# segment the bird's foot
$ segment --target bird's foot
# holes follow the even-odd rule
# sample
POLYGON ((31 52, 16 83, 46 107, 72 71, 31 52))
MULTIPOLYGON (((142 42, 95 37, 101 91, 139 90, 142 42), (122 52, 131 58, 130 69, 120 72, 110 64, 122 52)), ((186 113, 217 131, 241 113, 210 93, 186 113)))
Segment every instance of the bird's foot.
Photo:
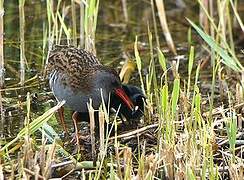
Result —
POLYGON ((79 133, 75 133, 71 136, 73 136, 70 142, 70 143, 80 145, 80 142, 87 142, 89 137, 87 136, 85 136, 79 133))

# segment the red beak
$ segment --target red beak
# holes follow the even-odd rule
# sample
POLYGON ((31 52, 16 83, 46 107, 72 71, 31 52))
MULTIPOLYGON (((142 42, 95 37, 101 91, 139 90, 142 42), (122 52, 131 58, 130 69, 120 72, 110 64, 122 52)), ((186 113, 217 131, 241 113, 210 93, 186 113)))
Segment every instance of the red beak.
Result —
POLYGON ((122 99, 122 101, 126 104, 129 109, 133 111, 134 109, 134 105, 131 100, 127 95, 123 89, 122 88, 119 88, 115 89, 115 94, 122 99))

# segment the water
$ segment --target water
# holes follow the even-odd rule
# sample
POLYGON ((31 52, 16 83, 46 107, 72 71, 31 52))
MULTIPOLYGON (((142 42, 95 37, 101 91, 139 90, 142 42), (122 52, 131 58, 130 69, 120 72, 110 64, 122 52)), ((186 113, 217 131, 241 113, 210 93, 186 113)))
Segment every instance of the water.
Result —
MULTIPOLYGON (((46 2, 30 0, 26 1, 25 8, 25 54, 28 65, 26 71, 26 80, 36 77, 31 81, 26 83, 26 87, 23 88, 18 85, 19 81, 19 66, 20 52, 19 48, 20 44, 19 39, 19 18, 18 5, 15 0, 7 0, 4 5, 5 10, 4 23, 5 38, 4 41, 4 54, 6 69, 6 89, 18 87, 20 89, 8 90, 2 93, 5 115, 5 124, 4 135, 7 137, 13 137, 23 127, 26 110, 25 104, 27 91, 31 93, 32 101, 32 118, 42 114, 55 103, 52 99, 52 95, 45 80, 43 80, 42 75, 47 49, 43 49, 43 39, 44 33, 48 26, 46 11, 46 2)), ((96 38, 96 43, 97 55, 103 64, 115 67, 119 71, 125 59, 124 54, 131 58, 134 58, 134 44, 135 36, 138 36, 139 42, 139 49, 142 57, 144 70, 143 73, 147 73, 147 66, 150 59, 149 55, 148 34, 147 30, 149 24, 151 32, 154 32, 152 21, 152 17, 150 1, 143 0, 139 1, 127 1, 128 15, 128 23, 126 23, 122 8, 121 1, 112 2, 103 0, 100 5, 96 38)), ((180 67, 182 75, 187 75, 187 61, 188 49, 187 38, 188 24, 184 17, 191 17, 191 20, 197 20, 198 16, 197 3, 190 1, 184 1, 188 6, 184 9, 178 7, 172 2, 166 2, 167 17, 170 30, 177 49, 178 55, 177 57, 168 51, 158 18, 157 19, 157 28, 161 47, 170 64, 173 60, 180 59, 180 67)), ((139 84, 138 79, 138 75, 135 71, 130 82, 134 84, 139 84)), ((71 23, 71 15, 70 11, 65 21, 69 26, 71 23)), ((159 77, 163 74, 157 62, 156 66, 159 77)), ((208 76, 210 69, 206 71, 206 76, 202 75, 203 78, 212 79, 208 76)), ((69 110, 66 114, 66 118, 70 118, 69 110)), ((77 18, 79 17, 78 5, 77 7, 77 18)), ((65 1, 62 5, 70 3, 65 1)), ((78 18, 76 23, 80 22, 78 18)), ((71 122, 69 125, 72 126, 71 122)))
MULTIPOLYGON (((20 77, 19 68, 20 70, 19 12, 18 5, 16 0, 5 0, 4 33, 4 54, 6 73, 5 82, 6 84, 5 89, 2 93, 3 112, 0 117, 4 120, 4 126, 0 126, 0 147, 4 144, 16 137, 16 135, 24 126, 26 114, 26 96, 29 91, 31 95, 31 121, 45 112, 55 105, 56 102, 48 86, 47 80, 42 77, 47 53, 47 42, 42 42, 48 27, 46 11, 46 1, 27 0, 25 6, 25 54, 27 62, 26 71, 26 82, 24 88, 19 85, 20 77)), ((135 36, 138 36, 138 45, 143 65, 143 77, 148 73, 148 67, 150 60, 150 50, 148 40, 148 25, 153 35, 153 46, 156 47, 150 0, 127 0, 128 22, 125 21, 121 1, 100 0, 98 23, 96 35, 96 45, 97 55, 103 64, 114 67, 119 73, 126 58, 134 60, 134 46, 135 36)), ((176 46, 178 55, 176 56, 171 53, 168 48, 157 16, 157 30, 159 35, 160 47, 168 61, 167 66, 170 68, 175 61, 179 60, 179 71, 182 91, 187 81, 188 72, 187 71, 189 47, 187 40, 187 36, 189 25, 184 16, 198 23, 199 13, 199 6, 196 1, 188 0, 184 1, 186 6, 184 8, 176 6, 175 2, 180 3, 180 0, 173 1, 165 1, 164 0, 169 28, 176 46)), ((157 140, 155 134, 150 132, 140 136, 139 144, 138 142, 139 138, 120 140, 122 146, 126 145, 133 149, 133 155, 137 156, 138 151, 143 152, 145 148, 147 153, 155 152, 157 140)), ((208 111, 209 105, 208 101, 211 90, 211 85, 212 71, 209 60, 201 69, 198 85, 200 89, 202 100, 202 112, 208 111)), ((192 75, 194 79, 196 66, 200 61, 204 61, 208 58, 208 54, 204 49, 200 39, 194 31, 192 31, 192 39, 196 49, 195 54, 195 61, 192 75)), ((32 152, 31 147, 29 151, 25 151, 26 147, 22 146, 21 150, 9 154, 15 161, 4 158, 5 162, 4 171, 9 168, 8 174, 12 170, 8 164, 18 161, 22 163, 22 154, 32 152)), ((236 50, 238 58, 243 60, 243 54, 239 53, 243 46, 244 37, 237 25, 234 36, 237 47, 236 50)), ((82 142, 81 158, 76 157, 79 161, 86 160, 92 160, 90 140, 82 142)), ((217 79, 215 85, 216 86, 214 100, 215 108, 227 100, 222 98, 221 92, 226 91, 217 79)), ((71 15, 70 11, 69 0, 63 0, 60 7, 65 6, 68 13, 65 19, 65 24, 71 28, 71 15)), ((48 122, 61 137, 63 131, 55 117, 53 117, 48 122)), ((65 114, 66 124, 71 133, 73 127, 71 116, 71 111, 66 109, 65 114)), ((234 92, 237 78, 233 77, 234 72, 231 77, 225 77, 229 88, 234 92)), ((140 85, 139 76, 136 69, 130 80, 130 84, 140 85)), ((162 69, 156 59, 156 67, 157 77, 159 81, 163 73, 162 69)), ((34 139, 33 146, 41 144, 41 133, 37 132, 34 139)), ((71 154, 75 148, 75 144, 69 143, 63 148, 71 154)), ((60 177, 68 172, 69 168, 60 168, 60 172, 52 177, 60 177)), ((238 10, 243 20, 244 14, 244 3, 239 3, 238 10)), ((87 124, 83 124, 78 128, 89 135, 89 128, 87 124)), ((169 86, 173 82, 174 78, 171 69, 169 69, 168 76, 169 86)), ((55 160, 57 163, 61 158, 62 163, 67 160, 67 156, 63 159, 64 155, 58 154, 55 160)), ((77 32, 79 32, 79 9, 77 5, 77 32)), ((113 154, 114 150, 114 144, 107 148, 109 154, 113 154)), ((71 174, 71 179, 78 178, 80 171, 76 173, 71 174)), ((216 140, 220 133, 222 137, 223 129, 220 128, 220 131, 216 131, 216 140)), ((31 166, 32 154, 25 161, 31 166)), ((18 166, 16 172, 16 178, 21 173, 18 166)), ((37 150, 35 159, 39 156, 37 150)), ((211 146, 217 142, 212 141, 211 146)), ((178 108, 183 108, 181 103, 178 108)), ((61 142, 66 142, 65 137, 61 142)), ((228 102, 223 104, 227 107, 228 102)), ((155 115, 156 122, 158 117, 155 115)), ((156 48, 154 51, 156 57, 156 48)), ((65 43, 65 39, 61 42, 65 43)))

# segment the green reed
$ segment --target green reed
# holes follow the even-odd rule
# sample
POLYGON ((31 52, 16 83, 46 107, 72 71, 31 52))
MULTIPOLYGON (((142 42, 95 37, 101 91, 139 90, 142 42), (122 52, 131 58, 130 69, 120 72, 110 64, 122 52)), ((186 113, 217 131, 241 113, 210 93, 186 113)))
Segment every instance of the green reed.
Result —
POLYGON ((95 36, 97 23, 97 19, 99 6, 99 0, 89 0, 88 2, 87 0, 87 5, 85 7, 84 25, 85 39, 85 49, 96 54, 95 43, 95 36))
MULTIPOLYGON (((178 128, 181 128, 180 123, 182 123, 185 127, 185 131, 186 139, 182 139, 180 138, 183 144, 181 144, 182 151, 188 156, 183 160, 187 163, 184 168, 186 168, 186 177, 192 179, 198 176, 206 177, 208 172, 214 179, 218 176, 218 172, 216 170, 216 165, 213 164, 213 156, 211 144, 211 138, 214 136, 211 124, 208 123, 207 119, 202 116, 202 98, 198 85, 200 70, 200 64, 198 64, 195 74, 195 80, 193 88, 192 88, 191 81, 194 64, 194 47, 192 46, 189 53, 188 72, 187 91, 185 93, 180 89, 182 88, 180 84, 181 78, 180 73, 176 70, 176 74, 171 93, 168 80, 168 70, 166 65, 167 63, 166 59, 159 47, 157 50, 157 59, 163 71, 163 74, 160 80, 161 82, 159 88, 160 103, 155 103, 157 104, 155 113, 158 114, 159 120, 158 141, 157 145, 158 147, 158 153, 163 150, 169 153, 172 151, 177 154, 176 149, 175 148, 180 145, 175 143, 175 139, 178 138, 178 128), (184 97, 185 96, 188 101, 191 100, 191 106, 189 107, 190 111, 185 111, 187 112, 184 117, 184 121, 183 123, 179 115, 183 110, 180 106, 187 109, 188 104, 179 97, 184 97), (203 167, 201 172, 196 171, 198 167, 203 167), (199 141, 201 145, 199 149, 199 141), (191 93, 192 89, 193 93, 191 93)), ((147 88, 151 81, 147 81, 154 75, 148 75, 145 77, 141 74, 142 64, 140 56, 137 47, 137 39, 136 37, 135 46, 135 57, 142 85, 144 88, 144 80, 146 78, 147 88)), ((175 164, 171 166, 165 166, 168 172, 167 177, 173 177, 174 171, 178 171, 173 168, 173 166, 178 166, 173 157, 169 156, 164 160, 175 164)), ((145 159, 141 159, 140 164, 140 171, 144 171, 145 159)), ((149 90, 146 95, 153 93, 151 96, 156 96, 155 91, 153 90, 149 90)), ((150 71, 151 67, 149 65, 149 74, 154 72, 150 71)), ((151 35, 149 32, 149 40, 151 35)))
POLYGON ((135 39, 134 50, 136 61, 137 66, 139 75, 140 76, 141 88, 144 94, 145 94, 144 81, 143 82, 142 69, 142 63, 139 53, 137 46, 137 35, 135 39))
MULTIPOLYGON (((211 62, 213 74, 212 85, 210 104, 210 112, 213 108, 213 103, 214 93, 215 87, 214 87, 216 75, 220 75, 221 63, 225 64, 228 67, 237 71, 242 71, 242 66, 238 60, 235 54, 235 49, 232 30, 233 28, 233 18, 231 15, 230 9, 232 8, 236 19, 240 26, 243 27, 243 24, 238 13, 234 4, 232 0, 230 1, 226 1, 218 0, 216 4, 213 3, 213 1, 209 1, 209 4, 203 2, 205 1, 198 0, 199 5, 201 9, 202 17, 205 22, 209 24, 209 26, 204 26, 204 32, 200 29, 196 29, 200 35, 210 47, 211 53, 211 62), (218 10, 217 11, 218 20, 216 22, 214 15, 214 10, 218 10), (204 33, 208 33, 210 30, 210 36, 204 33), (223 58, 220 62, 220 57, 223 58)), ((227 70, 230 74, 230 69, 229 71, 227 67, 227 70)), ((220 79, 222 77, 217 77, 220 79)), ((211 112, 210 117, 211 119, 211 112)))
POLYGON ((58 103, 57 105, 46 112, 45 113, 34 120, 27 126, 24 127, 13 140, 9 142, 4 146, 0 149, 0 154, 4 154, 7 149, 21 138, 27 134, 32 134, 38 130, 38 129, 42 127, 43 123, 47 122, 52 116, 54 112, 64 104, 64 102, 60 102, 62 103, 58 103))
POLYGON ((187 88, 187 92, 186 94, 188 99, 190 98, 190 94, 191 80, 191 76, 194 60, 194 48, 192 45, 190 48, 189 60, 188 65, 188 75, 187 88))
POLYGON ((232 156, 231 161, 233 164, 235 161, 235 150, 236 142, 237 126, 237 116, 235 112, 229 112, 231 113, 229 117, 226 117, 227 131, 227 135, 229 140, 230 148, 229 147, 231 154, 232 152, 232 156))
MULTIPOLYGON (((83 178, 94 179, 108 178, 113 179, 131 179, 135 178, 148 179, 156 178, 161 179, 165 176, 169 179, 220 179, 219 165, 215 161, 216 152, 226 154, 227 165, 231 174, 233 169, 237 171, 237 164, 243 165, 243 161, 236 157, 237 123, 238 117, 234 109, 230 108, 228 117, 224 111, 218 116, 227 125, 223 132, 227 134, 226 138, 229 152, 224 152, 218 147, 216 151, 216 129, 213 118, 214 90, 217 81, 217 77, 221 63, 237 72, 243 72, 243 67, 236 57, 234 50, 232 34, 232 28, 229 11, 230 5, 239 24, 242 25, 241 20, 231 0, 226 4, 220 4, 216 12, 221 16, 219 24, 215 22, 210 9, 205 8, 199 0, 199 5, 203 6, 202 10, 210 24, 204 27, 210 30, 210 36, 200 28, 190 21, 192 26, 211 49, 212 71, 212 87, 210 99, 210 110, 204 116, 204 98, 201 94, 201 90, 199 85, 201 70, 200 64, 194 59, 198 48, 193 46, 191 33, 189 29, 188 40, 189 44, 188 71, 187 78, 182 75, 178 68, 173 69, 175 77, 171 77, 172 65, 167 59, 167 55, 163 54, 156 36, 156 49, 154 49, 153 35, 149 28, 147 32, 149 45, 149 67, 145 66, 138 49, 138 39, 135 37, 134 52, 142 89, 148 98, 145 112, 149 114, 150 123, 158 124, 158 128, 153 135, 157 136, 157 143, 149 149, 146 143, 140 144, 140 136, 138 132, 138 145, 139 153, 135 155, 133 150, 119 140, 117 133, 117 121, 115 116, 113 123, 115 130, 115 139, 109 139, 111 132, 107 130, 106 135, 100 133, 99 157, 97 162, 87 161, 79 162, 79 158, 75 158, 62 147, 57 133, 46 123, 62 104, 49 109, 41 116, 36 118, 31 123, 30 93, 27 94, 27 113, 25 126, 13 140, 7 142, 0 150, 1 157, 7 162, 15 150, 21 146, 26 158, 32 153, 26 153, 28 149, 33 149, 33 144, 37 153, 35 157, 40 157, 40 163, 36 162, 36 168, 39 164, 42 174, 36 171, 35 178, 49 178, 53 162, 61 160, 56 156, 59 154, 70 159, 74 165, 71 170, 80 170, 83 178), (31 138, 35 139, 35 133, 38 129, 42 134, 42 145, 32 143, 31 138), (109 152, 110 145, 114 148, 115 155, 109 152), (142 73, 143 69, 149 70, 147 76, 142 73), (156 72, 155 66, 158 62, 160 70, 156 72), (186 79, 187 84, 185 89, 183 83, 186 79), (228 15, 224 18, 224 8, 228 15), (223 32, 219 32, 220 28, 225 28, 223 32), (46 144, 47 138, 52 144, 46 144), (228 22, 225 27, 224 21, 228 22), (161 75, 160 79, 156 75, 161 75)), ((47 0, 47 17, 48 25, 44 33, 43 44, 50 40, 50 44, 64 41, 77 44, 76 18, 74 14, 77 1, 72 1, 71 8, 67 5, 61 3, 61 0, 56 4, 51 0, 47 0), (72 24, 70 28, 65 20, 67 9, 71 11, 72 24)), ((83 45, 82 39, 86 39, 86 48, 95 52, 95 34, 99 1, 80 1, 80 27, 86 26, 80 29, 80 45, 83 45), (84 38, 83 31, 86 37, 84 38)), ((19 172, 19 178, 26 177, 26 165, 35 158, 20 159, 19 170, 13 168, 13 173, 19 172)), ((109 122, 109 113, 103 101, 103 106, 100 110, 100 132, 103 132, 104 121, 109 122)), ((154 33, 157 37, 156 23, 154 19, 154 33)), ((17 90, 8 86, 8 90, 17 90)), ((43 53, 47 47, 43 45, 43 53)), ((93 138, 93 152, 95 143, 93 138)), ((10 166, 6 164, 5 168, 10 166)))

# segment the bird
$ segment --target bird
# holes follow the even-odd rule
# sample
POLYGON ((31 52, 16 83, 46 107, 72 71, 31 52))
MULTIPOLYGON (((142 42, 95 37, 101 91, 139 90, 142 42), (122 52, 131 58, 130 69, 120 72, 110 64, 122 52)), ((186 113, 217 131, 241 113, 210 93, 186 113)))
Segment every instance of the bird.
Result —
MULTIPOLYGON (((132 102, 135 106, 135 110, 133 111, 127 107, 127 105, 123 103, 120 98, 117 98, 116 95, 112 94, 110 98, 110 105, 109 113, 111 114, 113 113, 117 114, 120 119, 121 119, 124 124, 126 122, 124 121, 129 121, 129 123, 139 119, 144 115, 144 103, 146 99, 146 97, 140 88, 137 87, 137 86, 125 84, 122 84, 122 88, 131 100, 132 102)), ((79 121, 84 121, 89 122, 89 113, 87 112, 78 112, 78 116, 79 121)), ((98 112, 96 110, 94 117, 97 122, 99 118, 98 112)))
POLYGON ((146 99, 146 97, 141 89, 134 85, 122 84, 122 88, 131 100, 135 107, 134 111, 132 111, 120 100, 122 99, 116 98, 117 97, 113 94, 112 93, 111 100, 111 108, 115 110, 116 113, 118 110, 118 115, 122 121, 125 117, 125 120, 129 120, 129 122, 132 122, 132 120, 136 120, 143 116, 144 114, 144 103, 146 99))
MULTIPOLYGON (((116 109, 120 106, 119 114, 122 118, 122 115, 129 120, 135 118, 141 117, 143 112, 142 108, 145 108, 141 104, 144 96, 140 90, 135 87, 126 85, 122 85, 121 81, 116 71, 112 68, 102 65, 95 55, 83 49, 68 45, 54 45, 52 49, 49 53, 48 60, 46 66, 46 72, 48 76, 50 88, 58 102, 59 101, 65 101, 65 105, 75 112, 72 117, 75 127, 76 134, 78 131, 76 125, 76 119, 78 114, 88 114, 88 109, 87 104, 92 99, 92 105, 95 110, 98 110, 101 104, 103 99, 106 105, 108 104, 111 96, 111 107, 116 109), (136 104, 138 101, 140 104, 140 109, 136 104)), ((63 115, 64 111, 63 107, 58 110, 58 112, 60 119, 66 133, 67 129, 64 122, 64 117, 63 115)))

